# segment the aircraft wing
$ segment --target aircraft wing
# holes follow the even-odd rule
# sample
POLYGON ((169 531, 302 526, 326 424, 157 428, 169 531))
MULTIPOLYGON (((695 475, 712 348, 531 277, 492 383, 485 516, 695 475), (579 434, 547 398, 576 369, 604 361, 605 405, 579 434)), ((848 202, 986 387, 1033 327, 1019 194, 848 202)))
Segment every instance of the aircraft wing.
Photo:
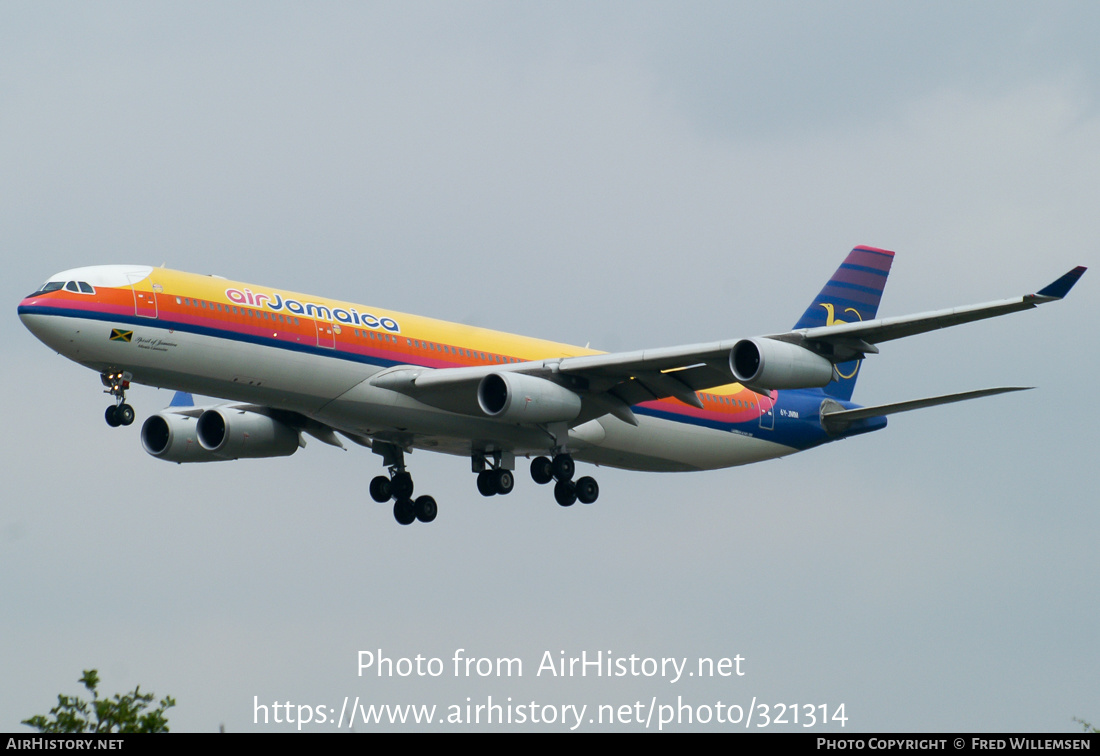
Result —
POLYGON ((585 378, 590 391, 600 392, 607 391, 630 405, 671 396, 693 406, 703 406, 694 392, 736 382, 729 365, 730 353, 738 340, 728 340, 717 342, 598 355, 564 358, 555 366, 560 373, 585 378))
POLYGON ((574 424, 609 413, 631 424, 637 424, 630 406, 671 396, 697 408, 703 406, 696 392, 738 382, 757 393, 768 395, 775 389, 822 386, 831 381, 833 366, 877 352, 876 343, 1018 311, 1063 298, 1086 270, 1079 266, 1035 294, 992 302, 910 315, 802 329, 750 339, 737 339, 635 351, 549 359, 489 366, 435 369, 411 365, 394 366, 370 379, 371 385, 397 391, 442 409, 468 414, 480 415, 478 394, 481 383, 489 374, 516 373, 541 378, 576 392, 585 404, 574 424), (739 378, 735 370, 738 347, 750 342, 783 371, 789 365, 794 378, 773 379, 767 375, 756 383, 739 378), (817 382, 799 383, 807 373, 817 382))
MULTIPOLYGON (((1030 294, 1014 298, 905 316, 811 328, 767 337, 794 342, 829 343, 841 346, 850 346, 863 342, 870 345, 982 319, 990 318, 1032 308, 1044 303, 1062 299, 1085 272, 1086 267, 1078 266, 1035 294, 1030 294)), ((874 349, 856 349, 865 353, 878 351, 874 349)))
MULTIPOLYGON (((700 407, 694 392, 739 381, 732 370, 733 350, 742 340, 728 340, 701 344, 631 352, 564 358, 556 365, 560 373, 586 377, 594 390, 603 389, 617 395, 628 404, 670 396, 700 407)), ((1062 299, 1085 272, 1086 267, 1078 266, 1036 293, 1008 299, 911 315, 800 329, 760 338, 796 345, 835 364, 863 358, 867 353, 878 353, 877 343, 1033 308, 1041 304, 1062 299)), ((757 384, 749 387, 761 393, 783 386, 757 384)))

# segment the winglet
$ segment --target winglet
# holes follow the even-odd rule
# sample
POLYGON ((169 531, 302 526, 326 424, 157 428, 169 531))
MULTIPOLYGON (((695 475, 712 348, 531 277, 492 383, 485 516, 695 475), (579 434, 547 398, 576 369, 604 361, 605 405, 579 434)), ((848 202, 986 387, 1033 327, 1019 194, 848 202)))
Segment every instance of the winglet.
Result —
POLYGON ((1085 266, 1078 266, 1067 273, 1043 289, 1037 292, 1036 296, 1060 299, 1064 298, 1081 277, 1087 269, 1085 266))

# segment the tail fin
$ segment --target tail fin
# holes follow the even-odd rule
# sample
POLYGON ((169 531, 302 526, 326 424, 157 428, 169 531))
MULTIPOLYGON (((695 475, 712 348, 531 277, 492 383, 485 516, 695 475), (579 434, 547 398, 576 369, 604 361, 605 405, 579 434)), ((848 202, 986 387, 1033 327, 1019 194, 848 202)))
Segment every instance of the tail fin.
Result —
POLYGON ((191 393, 180 391, 176 391, 168 407, 194 407, 194 402, 193 397, 191 393))
MULTIPOLYGON (((891 251, 858 245, 849 254, 795 325, 795 330, 848 322, 870 320, 875 318, 894 255, 891 251)), ((836 378, 824 387, 825 394, 847 401, 851 399, 860 366, 859 360, 836 365, 836 378)))

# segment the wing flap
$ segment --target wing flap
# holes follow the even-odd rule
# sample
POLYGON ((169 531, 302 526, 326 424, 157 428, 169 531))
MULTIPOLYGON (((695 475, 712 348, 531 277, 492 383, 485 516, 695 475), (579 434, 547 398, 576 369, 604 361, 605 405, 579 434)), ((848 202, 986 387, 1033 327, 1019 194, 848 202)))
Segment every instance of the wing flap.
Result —
POLYGON ((639 372, 658 372, 688 368, 702 364, 719 365, 728 361, 729 352, 738 340, 727 340, 715 342, 626 352, 563 358, 558 364, 559 371, 566 373, 583 373, 587 375, 600 375, 615 376, 634 375, 639 372))

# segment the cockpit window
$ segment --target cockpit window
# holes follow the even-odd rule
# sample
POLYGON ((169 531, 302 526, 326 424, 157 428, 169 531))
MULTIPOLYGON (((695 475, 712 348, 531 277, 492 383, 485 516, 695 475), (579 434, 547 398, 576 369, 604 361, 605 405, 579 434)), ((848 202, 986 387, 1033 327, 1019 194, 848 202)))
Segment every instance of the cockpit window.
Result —
POLYGON ((83 281, 70 281, 66 282, 58 281, 50 281, 45 283, 29 296, 33 296, 64 290, 76 293, 91 294, 95 294, 95 288, 87 282, 83 281))
POLYGON ((52 281, 45 283, 31 295, 34 295, 47 293, 59 290, 65 286, 64 282, 52 281))

